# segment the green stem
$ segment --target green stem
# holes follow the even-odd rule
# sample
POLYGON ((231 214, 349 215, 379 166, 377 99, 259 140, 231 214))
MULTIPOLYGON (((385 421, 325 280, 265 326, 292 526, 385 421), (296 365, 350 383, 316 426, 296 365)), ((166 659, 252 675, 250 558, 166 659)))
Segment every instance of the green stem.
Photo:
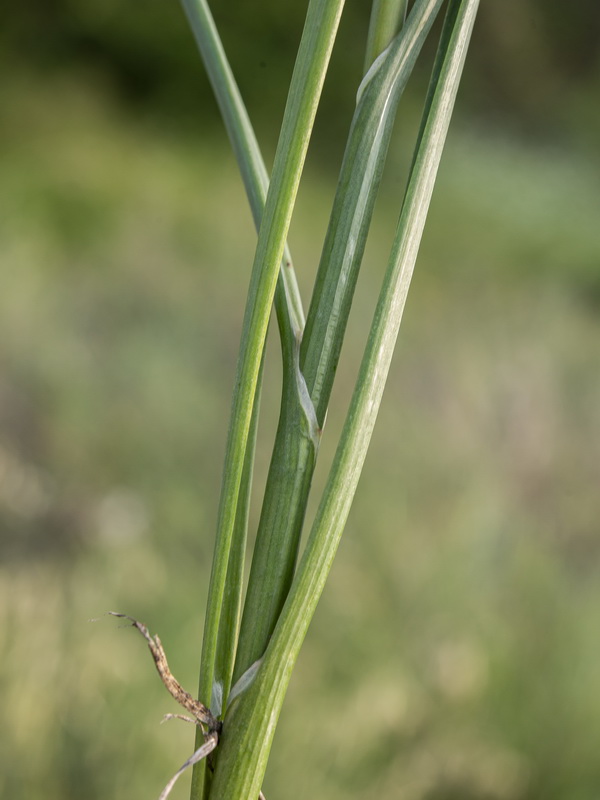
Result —
POLYGON ((284 356, 283 388, 279 421, 265 491, 252 562, 240 631, 234 675, 234 681, 238 680, 247 669, 262 656, 287 596, 295 568, 299 544, 320 437, 320 432, 304 380, 299 368, 299 342, 295 342, 293 351, 284 356))
POLYGON ((419 0, 402 32, 390 47, 384 58, 365 80, 352 124, 302 344, 299 369, 297 353, 286 359, 284 346, 284 389, 279 423, 267 481, 240 630, 234 680, 238 679, 264 652, 291 585, 319 441, 355 287, 399 99, 427 34, 444 0, 419 0), (305 400, 308 393, 313 403, 305 400))
MULTIPOLYGON (((206 703, 213 696, 213 684, 223 678, 215 674, 215 665, 231 545, 246 449, 270 312, 294 204, 311 133, 317 106, 343 6, 343 0, 311 0, 291 84, 264 212, 262 217, 245 313, 227 444, 218 516, 217 533, 208 597, 202 652, 199 696, 206 703)), ((203 781, 195 776, 192 787, 192 798, 202 798, 203 781)))
MULTIPOLYGON (((182 0, 182 4, 193 32, 223 118, 243 179, 256 227, 260 226, 269 184, 268 176, 257 140, 206 0, 182 0)), ((231 681, 238 629, 238 621, 243 585, 242 579, 247 530, 242 522, 247 519, 247 508, 240 508, 234 529, 230 554, 231 563, 228 569, 224 594, 224 604, 215 660, 215 674, 221 686, 222 695, 226 698, 231 681)), ((304 314, 289 250, 286 245, 275 296, 275 304, 280 332, 284 348, 289 350, 300 335, 304 326, 304 314)), ((242 485, 248 484, 247 494, 250 489, 255 447, 248 447, 242 485)))
POLYGON ((441 70, 434 78, 435 88, 404 200, 393 248, 351 405, 325 491, 300 565, 284 608, 254 681, 230 706, 224 729, 210 800, 247 800, 258 796, 274 731, 293 667, 331 566, 357 485, 381 399, 400 323, 466 53, 479 0, 450 0, 442 41, 445 53, 441 70))
MULTIPOLYGON (((215 658, 215 679, 214 688, 218 695, 211 697, 211 709, 216 717, 225 713, 224 705, 230 690, 235 656, 235 640, 239 627, 242 591, 244 580, 245 556, 255 451, 260 401, 260 389, 264 364, 263 358, 256 397, 252 415, 244 466, 241 482, 233 534, 233 545, 230 552, 215 658)), ((200 730, 197 747, 202 743, 200 730)))
MULTIPOLYGON (((223 118, 243 179, 256 227, 260 226, 269 184, 268 176, 257 140, 227 58, 206 0, 181 0, 193 32, 223 118)), ((227 569, 215 656, 214 672, 220 698, 211 698, 211 706, 223 706, 231 684, 236 647, 243 587, 243 573, 246 549, 247 529, 259 405, 257 397, 254 407, 246 453, 227 569)), ((275 304, 282 343, 289 349, 299 336, 304 326, 304 315, 290 253, 286 244, 275 296, 275 304)), ((194 773, 194 782, 197 787, 203 784, 204 764, 198 764, 194 773)), ((197 737, 197 746, 201 745, 201 731, 197 737)))
POLYGON ((403 24, 406 14, 408 0, 373 0, 373 3, 368 34, 364 68, 366 72, 378 56, 384 51, 403 24))

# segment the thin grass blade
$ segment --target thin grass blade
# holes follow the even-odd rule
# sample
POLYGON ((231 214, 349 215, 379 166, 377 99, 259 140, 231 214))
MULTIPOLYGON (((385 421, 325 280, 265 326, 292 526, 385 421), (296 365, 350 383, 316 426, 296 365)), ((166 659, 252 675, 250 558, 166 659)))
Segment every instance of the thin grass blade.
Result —
POLYGON ((321 432, 304 379, 299 367, 299 342, 295 342, 291 353, 284 360, 283 388, 279 421, 270 464, 254 550, 240 630, 234 674, 235 681, 256 661, 262 656, 287 596, 293 577, 309 491, 320 441, 321 432))
MULTIPOLYGON (((217 527, 217 534, 209 590, 202 651, 199 696, 210 700, 215 680, 215 665, 229 560, 245 456, 270 313, 294 203, 313 125, 316 110, 343 6, 343 0, 311 0, 291 83, 271 180, 262 217, 245 313, 227 444, 217 527)), ((192 799, 202 798, 203 780, 193 777, 192 799)))
POLYGON ((277 720, 293 667, 331 566, 356 488, 382 395, 434 184, 479 0, 450 0, 442 42, 444 57, 438 76, 434 76, 435 88, 405 196, 390 260, 349 412, 324 494, 290 594, 255 679, 246 692, 231 704, 227 718, 210 800, 240 800, 258 795, 277 720))
MULTIPOLYGON (((269 179, 258 142, 206 0, 181 0, 215 95, 243 180, 256 227, 260 226, 268 189, 269 179)), ((290 253, 286 245, 282 262, 281 277, 283 284, 278 290, 275 302, 283 305, 278 314, 286 309, 288 313, 281 313, 280 325, 293 336, 302 331, 304 324, 304 313, 290 253)))
MULTIPOLYGON (((257 229, 260 225, 269 183, 267 171, 248 115, 227 58, 206 0, 181 0, 194 35, 221 112, 242 176, 257 229)), ((221 710, 231 683, 235 655, 243 588, 243 574, 246 550, 247 529, 259 408, 258 391, 252 414, 237 507, 225 583, 214 665, 215 678, 211 695, 211 707, 221 710)), ((275 296, 275 304, 282 343, 289 349, 299 336, 304 326, 304 314, 289 250, 286 244, 275 296)), ((195 770, 195 781, 199 786, 203 781, 204 764, 195 770)), ((202 737, 198 732, 196 745, 200 746, 202 737)), ((259 376, 258 387, 263 382, 259 376)))
POLYGON ((211 709, 216 716, 221 716, 225 711, 226 700, 231 686, 236 652, 236 643, 239 630, 244 579, 247 534, 258 423, 260 402, 260 391, 264 361, 264 356, 260 371, 256 397, 253 409, 246 453, 238 500, 223 599, 215 659, 214 678, 211 696, 211 709))

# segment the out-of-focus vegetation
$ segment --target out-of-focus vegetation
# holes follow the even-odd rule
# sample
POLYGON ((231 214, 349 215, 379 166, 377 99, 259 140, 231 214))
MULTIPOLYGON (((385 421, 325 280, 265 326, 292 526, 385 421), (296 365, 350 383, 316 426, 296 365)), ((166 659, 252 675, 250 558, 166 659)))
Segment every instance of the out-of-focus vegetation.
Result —
MULTIPOLYGON (((597 74, 597 54, 586 38, 599 12, 579 2, 580 28, 563 62, 584 71, 555 110, 553 133, 537 146, 530 136, 550 106, 529 107, 527 67, 503 63, 494 47, 519 40, 506 4, 484 3, 465 95, 446 154, 401 335, 395 368, 345 538, 286 702, 264 790, 269 800, 300 797, 423 800, 597 800, 600 789, 599 555, 600 411, 600 180, 589 150, 572 147, 589 139, 596 108, 584 102, 597 74), (509 119, 512 138, 489 122, 491 74, 503 109, 527 106, 527 115, 509 119)), ((39 4, 14 5, 2 37, 10 37, 0 113, 0 256, 0 680, 3 712, 0 789, 1 798, 146 798, 154 796, 192 747, 193 733, 182 723, 157 724, 163 712, 176 710, 160 684, 142 640, 109 619, 87 623, 110 608, 134 614, 162 636, 175 675, 194 688, 230 392, 254 234, 234 162, 214 120, 204 126, 194 51, 174 44, 188 34, 174 10, 151 5, 141 27, 129 11, 107 2, 39 4), (129 96, 124 57, 152 86, 147 105, 137 88, 129 96), (180 126, 167 117, 175 107, 194 123, 180 126)), ((328 427, 340 426, 391 235, 407 156, 401 124, 344 351, 328 427)), ((279 46, 291 62, 290 22, 303 10, 272 3, 276 35, 268 33, 244 4, 228 7, 233 61, 259 106, 258 75, 276 79, 279 46)), ((315 153, 290 239, 306 297, 317 260, 335 182, 315 153)), ((536 34, 543 53, 557 53, 565 5, 510 2, 545 22, 536 34)), ((261 434, 268 443, 277 414, 278 375, 269 374, 261 434)), ((259 454, 258 487, 264 477, 268 447, 259 454)), ((531 43, 515 51, 525 61, 537 52, 531 43)), ((323 116, 323 136, 338 123, 323 116)), ((331 457, 326 430, 321 459, 331 457)))
MULTIPOLYGON (((122 101, 143 115, 169 117, 172 125, 197 130, 218 125, 218 114, 179 3, 154 0, 145 3, 142 15, 136 3, 120 3, 115 0, 23 0, 5 9, 0 37, 0 64, 4 73, 26 67, 45 77, 51 72, 82 71, 116 92, 122 101)), ((596 100, 600 92, 600 9, 596 0, 576 0, 566 8, 563 0, 494 0, 481 5, 476 36, 469 54, 470 67, 461 88, 463 107, 480 116, 509 124, 533 137, 568 137, 595 150, 600 133, 600 114, 596 100)), ((275 142, 307 4, 300 2, 230 0, 226 3, 217 1, 211 5, 244 97, 264 137, 275 142)), ((360 75, 371 3, 347 3, 320 115, 327 138, 335 142, 344 135, 360 75)), ((420 68, 422 82, 427 80, 427 68, 420 68)))

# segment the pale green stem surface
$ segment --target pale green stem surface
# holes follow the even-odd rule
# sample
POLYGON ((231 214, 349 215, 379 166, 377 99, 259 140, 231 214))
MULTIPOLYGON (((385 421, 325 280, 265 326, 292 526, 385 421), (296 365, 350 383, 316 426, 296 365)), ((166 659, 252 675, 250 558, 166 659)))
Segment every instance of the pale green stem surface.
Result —
POLYGON ((450 0, 442 42, 445 53, 439 72, 434 75, 435 86, 407 189, 387 271, 351 405, 322 501, 288 599, 254 681, 231 705, 226 720, 210 800, 248 800, 258 797, 275 728, 293 667, 331 566, 356 488, 379 407, 401 319, 467 49, 479 0, 450 0))
POLYGON ((361 89, 350 133, 301 348, 299 369, 297 354, 284 360, 284 388, 279 424, 267 482, 240 631, 234 677, 234 682, 264 653, 291 585, 320 435, 330 395, 375 202, 399 100, 418 55, 443 0, 418 0, 404 29, 367 76, 361 89))
POLYGON ((402 25, 406 15, 408 0, 373 0, 372 9, 368 33, 364 68, 366 72, 378 56, 383 52, 402 25))
MULTIPOLYGON (((225 703, 230 690, 235 658, 235 641, 239 626, 242 590, 244 583, 245 557, 255 452, 260 402, 260 389, 264 364, 263 358, 250 428, 244 466, 237 505, 232 547, 230 552, 221 617, 218 634, 217 651, 215 661, 215 674, 222 676, 217 693, 217 697, 211 697, 211 709, 216 717, 225 712, 225 703)), ((202 731, 198 730, 197 748, 201 743, 202 731)))
MULTIPOLYGON (((261 222, 244 319, 227 443, 217 527, 217 534, 209 590, 202 651, 199 697, 206 703, 212 699, 214 684, 223 681, 223 676, 215 673, 219 629, 224 600, 229 559, 245 455, 269 318, 290 221, 320 95, 343 5, 343 0, 311 0, 293 75, 264 211, 261 222)), ((192 799, 202 798, 204 782, 196 776, 192 784, 192 799)))

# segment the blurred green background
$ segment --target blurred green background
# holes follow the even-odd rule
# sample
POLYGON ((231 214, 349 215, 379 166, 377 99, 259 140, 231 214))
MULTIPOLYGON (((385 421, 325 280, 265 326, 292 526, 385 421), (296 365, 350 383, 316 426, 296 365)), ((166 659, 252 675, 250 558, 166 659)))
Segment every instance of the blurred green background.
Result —
MULTIPOLYGON (((600 8, 595 0, 491 0, 483 2, 391 375, 369 458, 334 570, 304 648, 285 704, 265 786, 267 800, 303 798, 437 800, 596 800, 600 795, 600 368, 600 111, 600 8)), ((181 722, 158 725, 164 712, 177 710, 162 688, 142 639, 102 614, 113 609, 133 614, 161 635, 175 673, 186 687, 195 688, 224 444, 242 311, 255 237, 241 185, 194 46, 178 3, 123 4, 112 0, 25 0, 6 9, 0 39, 0 256, 0 679, 3 715, 0 748, 0 797, 54 800, 155 797, 192 748, 193 732, 181 722)), ((363 59, 369 3, 348 3, 290 237, 305 298, 309 297, 363 59)), ((232 0, 213 9, 269 161, 272 155, 306 3, 232 0)), ((321 486, 347 403, 391 239, 433 49, 431 45, 403 104, 333 399, 315 486, 321 486)), ((272 336, 256 481, 255 523, 278 407, 278 353, 272 336)), ((172 796, 187 797, 187 778, 172 796)))

